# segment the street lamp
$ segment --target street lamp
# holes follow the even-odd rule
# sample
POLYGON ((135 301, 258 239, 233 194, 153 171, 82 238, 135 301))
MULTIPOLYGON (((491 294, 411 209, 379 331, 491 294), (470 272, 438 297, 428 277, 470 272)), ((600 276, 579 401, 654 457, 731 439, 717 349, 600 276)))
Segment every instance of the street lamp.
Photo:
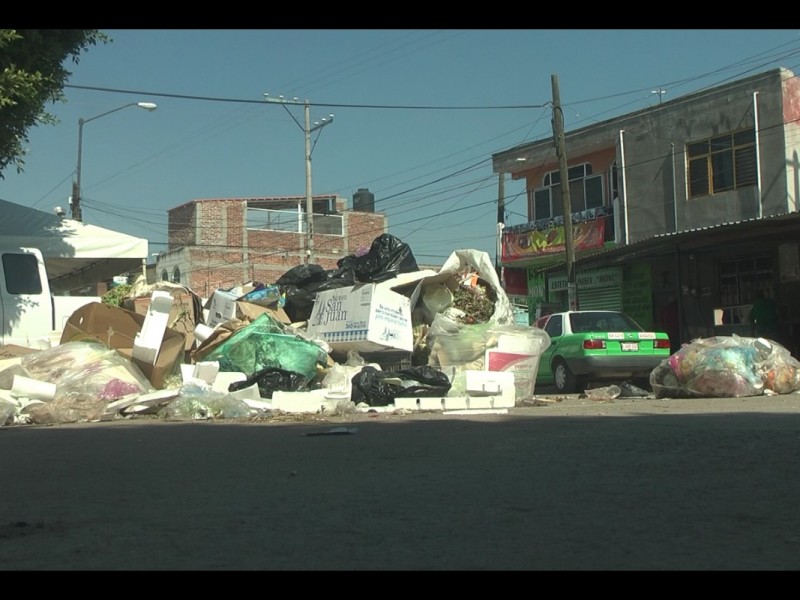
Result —
POLYGON ((157 104, 150 102, 132 102, 87 119, 79 118, 78 123, 78 148, 76 172, 76 179, 73 185, 73 190, 71 208, 71 218, 77 221, 82 221, 80 204, 81 196, 81 166, 82 148, 83 128, 84 124, 115 112, 122 110, 126 108, 135 106, 151 112, 157 108, 157 104))

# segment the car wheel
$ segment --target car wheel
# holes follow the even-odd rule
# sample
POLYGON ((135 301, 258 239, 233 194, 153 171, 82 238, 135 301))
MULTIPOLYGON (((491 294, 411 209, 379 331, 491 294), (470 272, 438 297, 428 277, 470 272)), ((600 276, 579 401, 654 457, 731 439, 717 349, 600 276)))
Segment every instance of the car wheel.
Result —
POLYGON ((577 386, 577 379, 563 359, 557 359, 553 366, 553 370, 554 384, 558 392, 563 393, 574 393, 577 386))

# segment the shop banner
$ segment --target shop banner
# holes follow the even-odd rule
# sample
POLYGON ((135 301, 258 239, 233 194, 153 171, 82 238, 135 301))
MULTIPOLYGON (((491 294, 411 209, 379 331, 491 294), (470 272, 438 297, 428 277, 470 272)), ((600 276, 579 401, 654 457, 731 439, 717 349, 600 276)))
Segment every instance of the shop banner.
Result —
MULTIPOLYGON (((502 263, 565 252, 565 242, 564 225, 546 229, 521 232, 504 231, 502 235, 502 263)), ((581 251, 603 247, 605 234, 605 219, 598 219, 572 224, 573 242, 573 251, 581 251)))

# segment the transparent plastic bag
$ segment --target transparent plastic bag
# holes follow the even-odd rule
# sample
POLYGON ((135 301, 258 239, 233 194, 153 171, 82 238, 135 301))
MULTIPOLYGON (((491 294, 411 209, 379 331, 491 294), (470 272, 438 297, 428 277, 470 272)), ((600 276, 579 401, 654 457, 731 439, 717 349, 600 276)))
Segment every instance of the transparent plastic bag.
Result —
POLYGON ((53 348, 22 356, 21 363, 31 378, 56 384, 57 388, 55 398, 80 394, 90 395, 110 400, 114 400, 131 393, 145 393, 155 390, 138 367, 116 350, 112 349, 97 341, 84 340, 68 342, 53 348))
POLYGON ((650 373, 650 382, 656 397, 736 397, 761 395, 767 392, 785 394, 800 390, 800 364, 784 346, 770 340, 732 335, 697 339, 686 345, 666 359, 650 373))
POLYGON ((167 404, 159 413, 163 418, 185 420, 203 420, 219 418, 236 418, 247 417, 253 412, 249 405, 241 399, 226 393, 218 392, 209 387, 195 383, 191 383, 183 386, 178 397, 167 404))
POLYGON ((11 403, 4 400, 0 399, 0 426, 10 425, 14 423, 17 412, 17 409, 15 405, 11 403))

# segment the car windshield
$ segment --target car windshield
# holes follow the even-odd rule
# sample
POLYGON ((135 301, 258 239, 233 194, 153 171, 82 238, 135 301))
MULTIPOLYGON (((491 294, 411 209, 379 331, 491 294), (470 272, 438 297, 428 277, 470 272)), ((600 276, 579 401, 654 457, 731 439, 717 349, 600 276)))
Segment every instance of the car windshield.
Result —
POLYGON ((574 333, 584 333, 594 331, 642 331, 643 329, 631 318, 623 313, 609 312, 599 312, 586 311, 569 314, 571 329, 574 333))

